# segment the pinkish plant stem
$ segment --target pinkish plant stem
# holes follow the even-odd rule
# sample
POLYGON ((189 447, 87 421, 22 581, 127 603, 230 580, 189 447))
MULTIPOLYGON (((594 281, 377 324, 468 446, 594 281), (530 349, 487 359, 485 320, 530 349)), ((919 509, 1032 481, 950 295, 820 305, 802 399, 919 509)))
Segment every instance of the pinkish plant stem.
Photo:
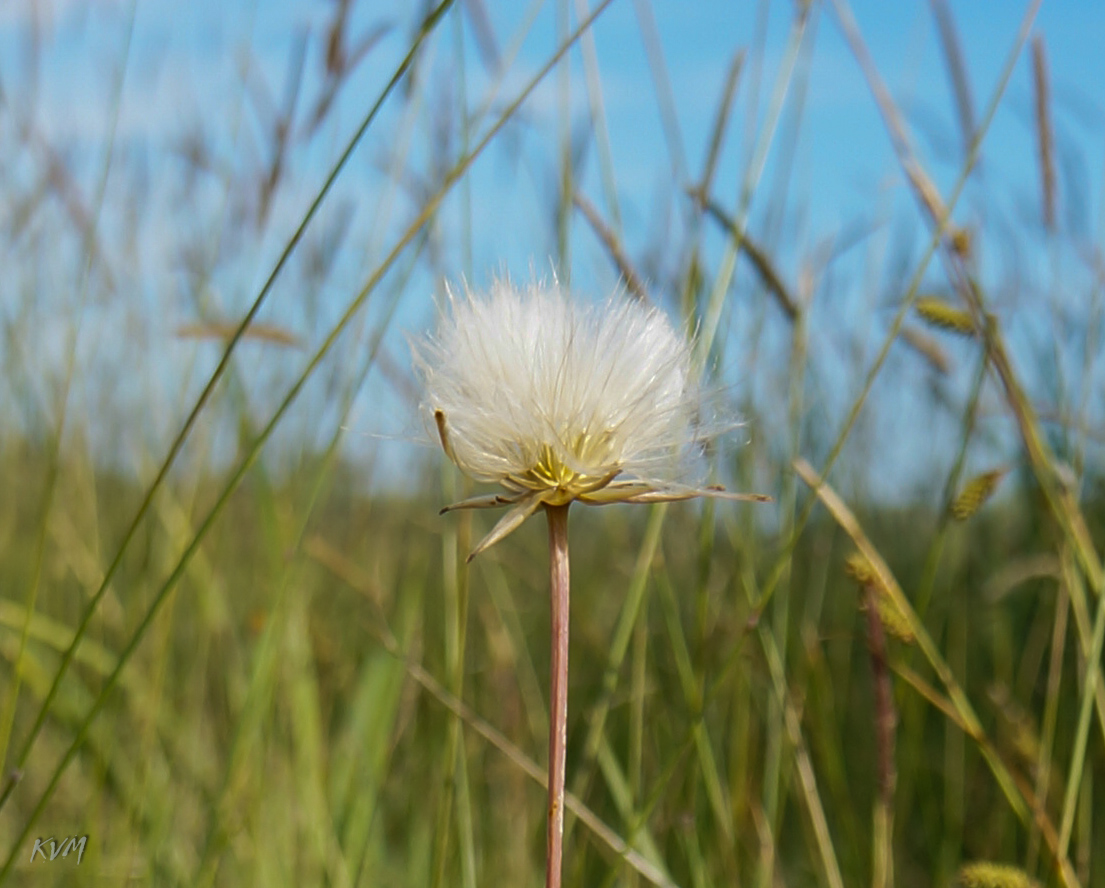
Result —
POLYGON ((565 760, 566 746, 569 638, 569 561, 567 523, 569 505, 553 506, 545 505, 548 524, 550 555, 551 638, 550 663, 550 717, 548 771, 548 799, 546 888, 561 888, 564 812, 565 760))

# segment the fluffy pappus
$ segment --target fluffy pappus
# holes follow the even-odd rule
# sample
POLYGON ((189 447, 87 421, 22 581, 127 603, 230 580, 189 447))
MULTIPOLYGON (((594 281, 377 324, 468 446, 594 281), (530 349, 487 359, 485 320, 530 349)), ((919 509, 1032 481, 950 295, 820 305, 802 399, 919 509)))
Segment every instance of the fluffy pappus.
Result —
POLYGON ((435 428, 446 454, 464 473, 479 481, 501 484, 508 493, 464 501, 448 508, 516 506, 475 552, 504 537, 542 504, 649 502, 718 494, 686 486, 687 469, 708 438, 721 427, 713 418, 708 398, 692 373, 691 346, 661 311, 618 293, 596 304, 578 302, 555 281, 518 288, 506 280, 496 282, 485 295, 449 291, 435 333, 412 341, 412 351, 424 388, 422 411, 435 428))

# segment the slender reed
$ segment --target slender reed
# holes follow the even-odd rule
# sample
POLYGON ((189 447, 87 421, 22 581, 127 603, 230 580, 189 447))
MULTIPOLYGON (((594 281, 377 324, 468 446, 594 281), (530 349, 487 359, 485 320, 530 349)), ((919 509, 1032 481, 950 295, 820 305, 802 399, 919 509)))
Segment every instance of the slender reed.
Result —
POLYGON ((896 720, 888 665, 885 635, 877 599, 879 593, 874 583, 867 583, 865 589, 868 645, 874 686, 877 792, 874 814, 873 847, 873 888, 890 888, 893 884, 893 809, 895 781, 894 751, 896 720))
POLYGON ((570 580, 567 521, 569 504, 558 506, 546 505, 550 559, 550 592, 551 608, 549 761, 546 885, 550 888, 559 888, 561 883, 567 722, 569 633, 569 598, 570 580))

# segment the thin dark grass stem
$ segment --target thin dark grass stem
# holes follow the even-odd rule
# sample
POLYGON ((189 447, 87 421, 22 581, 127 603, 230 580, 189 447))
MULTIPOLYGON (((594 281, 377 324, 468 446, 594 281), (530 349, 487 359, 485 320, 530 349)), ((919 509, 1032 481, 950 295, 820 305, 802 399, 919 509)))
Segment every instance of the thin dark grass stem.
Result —
POLYGON ((868 642, 873 681, 877 779, 877 795, 875 805, 875 828, 873 832, 873 888, 890 888, 893 884, 893 860, 892 847, 894 798, 896 778, 894 759, 896 716, 889 672, 884 628, 878 613, 876 597, 879 593, 874 585, 868 584, 866 588, 866 603, 868 642))
POLYGON ((560 888, 561 884, 564 819, 564 802, 567 712, 569 638, 569 592, 570 582, 567 522, 569 505, 545 506, 548 525, 550 557, 551 640, 550 653, 550 717, 549 738, 546 888, 560 888))

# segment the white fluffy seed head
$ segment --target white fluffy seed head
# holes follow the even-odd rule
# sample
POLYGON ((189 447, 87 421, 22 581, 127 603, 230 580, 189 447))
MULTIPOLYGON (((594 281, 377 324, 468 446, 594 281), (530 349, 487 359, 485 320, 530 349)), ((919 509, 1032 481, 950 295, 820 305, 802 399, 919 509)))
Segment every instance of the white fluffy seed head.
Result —
POLYGON ((448 456, 468 475, 480 481, 501 483, 513 491, 547 491, 546 502, 566 502, 621 475, 666 485, 682 477, 690 457, 702 443, 702 394, 691 373, 690 343, 674 329, 663 313, 619 294, 598 305, 576 303, 556 282, 519 288, 500 280, 484 295, 449 295, 435 334, 413 342, 414 359, 424 382, 423 412, 439 433, 448 456))

